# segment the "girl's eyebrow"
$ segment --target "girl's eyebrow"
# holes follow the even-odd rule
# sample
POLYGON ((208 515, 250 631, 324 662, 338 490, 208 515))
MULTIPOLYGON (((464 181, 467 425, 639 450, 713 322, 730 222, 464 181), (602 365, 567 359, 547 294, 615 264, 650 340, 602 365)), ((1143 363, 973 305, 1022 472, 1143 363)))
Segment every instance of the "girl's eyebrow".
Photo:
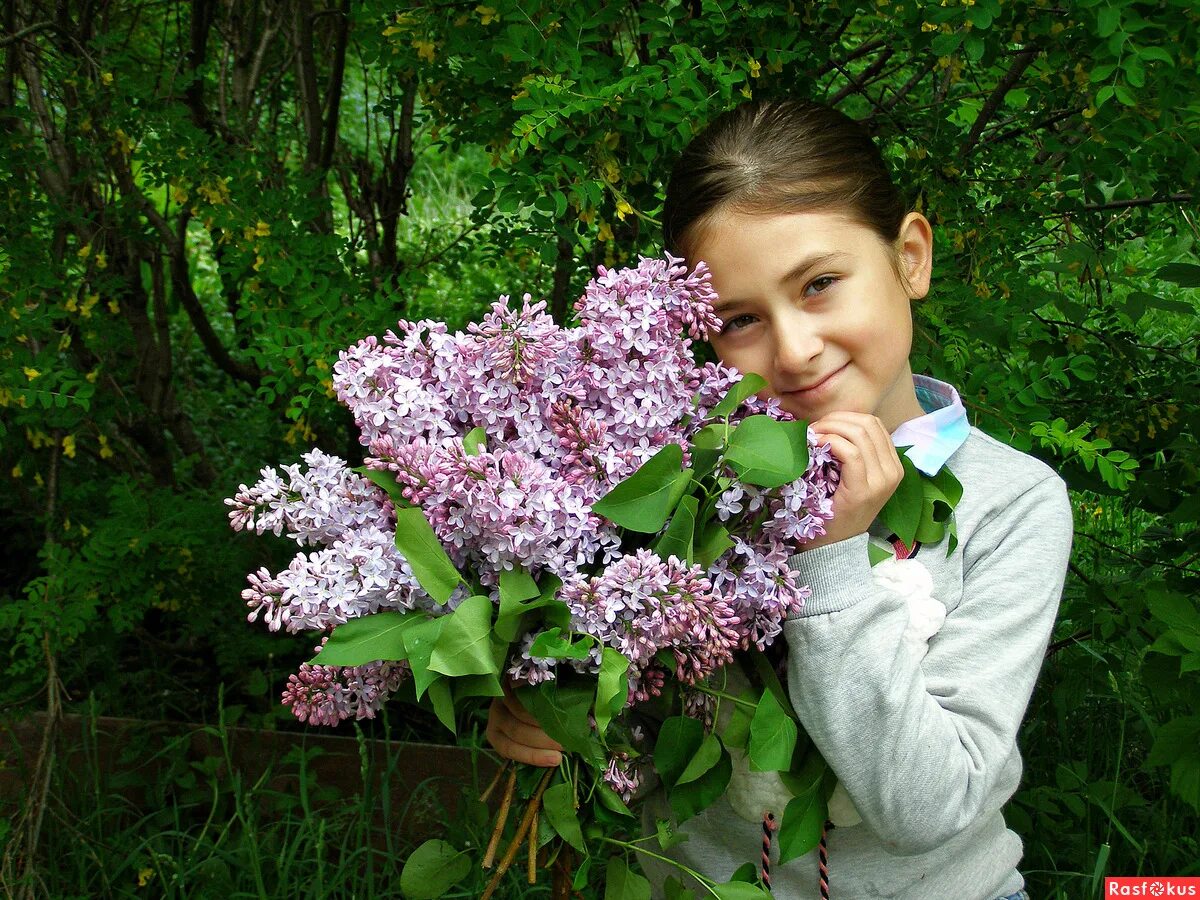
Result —
MULTIPOLYGON (((839 251, 828 251, 828 252, 812 254, 804 258, 780 279, 780 284, 785 285, 801 279, 808 271, 816 267, 851 259, 851 254, 839 251)), ((721 316, 723 312, 741 302, 741 298, 720 298, 713 308, 714 314, 721 316)))
POLYGON ((799 279, 811 269, 815 267, 841 261, 849 258, 849 254, 839 251, 831 251, 823 253, 814 254, 804 258, 786 274, 781 278, 780 283, 785 284, 799 279))

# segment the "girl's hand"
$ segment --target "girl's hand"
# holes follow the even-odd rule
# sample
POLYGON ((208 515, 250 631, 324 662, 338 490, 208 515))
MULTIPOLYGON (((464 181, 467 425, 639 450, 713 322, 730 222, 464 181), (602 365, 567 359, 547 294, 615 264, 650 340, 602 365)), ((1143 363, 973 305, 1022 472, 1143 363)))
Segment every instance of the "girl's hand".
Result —
POLYGON ((854 412, 833 412, 810 424, 816 439, 830 444, 833 453, 841 465, 841 479, 833 497, 833 515, 826 534, 805 544, 803 550, 836 542, 866 532, 903 478, 903 468, 889 433, 881 421, 876 416, 854 412))
POLYGON ((509 684, 504 682, 504 696, 493 700, 489 713, 486 735, 490 744, 502 756, 515 761, 543 767, 554 767, 560 765, 562 746, 550 738, 512 692, 509 684))

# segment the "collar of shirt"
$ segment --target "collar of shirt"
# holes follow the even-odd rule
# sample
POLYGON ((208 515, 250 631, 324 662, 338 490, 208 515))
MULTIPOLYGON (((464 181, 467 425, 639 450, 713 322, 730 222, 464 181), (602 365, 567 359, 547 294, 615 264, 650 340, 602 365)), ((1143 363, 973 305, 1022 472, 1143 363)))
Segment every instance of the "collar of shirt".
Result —
POLYGON ((955 388, 948 384, 927 376, 913 375, 917 399, 926 414, 901 424, 891 435, 895 447, 910 447, 906 454, 919 471, 931 476, 935 475, 952 455, 966 440, 971 432, 965 409, 955 388))

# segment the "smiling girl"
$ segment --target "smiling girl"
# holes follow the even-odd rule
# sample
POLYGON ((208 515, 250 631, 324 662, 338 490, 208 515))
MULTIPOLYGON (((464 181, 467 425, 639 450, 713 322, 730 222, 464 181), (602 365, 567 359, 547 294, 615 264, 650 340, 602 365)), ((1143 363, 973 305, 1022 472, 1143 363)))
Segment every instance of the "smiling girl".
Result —
MULTIPOLYGON (((824 847, 771 872, 775 896, 971 900, 1027 897, 1020 872, 1021 839, 1005 825, 1001 809, 1018 787, 1022 766, 1016 738, 1053 626, 1070 550, 1073 516, 1064 483, 1050 468, 972 428, 954 387, 911 371, 912 303, 929 292, 934 239, 927 219, 904 204, 873 141, 857 123, 833 109, 798 100, 744 105, 715 120, 686 150, 669 183, 663 222, 667 249, 710 267, 723 326, 711 343, 725 364, 766 377, 770 395, 831 446, 843 469, 828 532, 798 550, 789 563, 813 589, 802 611, 785 623, 788 693, 803 726, 838 778, 824 847), (903 546, 876 519, 904 474, 896 447, 927 475, 947 467, 964 486, 956 512, 958 545, 903 546), (896 557, 886 577, 869 563, 868 543, 892 547, 896 557)), ((721 881, 757 852, 765 816, 778 817, 787 801, 742 764, 725 796, 682 827, 689 839, 669 852, 680 861, 721 881)), ((558 749, 514 699, 494 703, 487 733, 498 753, 533 764, 556 765, 558 749)), ((670 816, 668 805, 652 795, 645 804, 647 822, 670 816)), ((668 874, 646 861, 651 876, 668 874)))

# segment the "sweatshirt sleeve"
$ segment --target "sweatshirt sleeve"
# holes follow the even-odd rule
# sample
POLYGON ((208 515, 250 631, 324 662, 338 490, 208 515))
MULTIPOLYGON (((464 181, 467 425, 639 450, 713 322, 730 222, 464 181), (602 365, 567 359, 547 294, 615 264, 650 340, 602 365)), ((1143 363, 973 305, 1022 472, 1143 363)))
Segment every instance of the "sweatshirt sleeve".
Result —
POLYGON ((1015 748, 1015 739, 1041 666, 1061 596, 1073 530, 1071 506, 1063 482, 1054 474, 1033 485, 979 524, 962 544, 963 590, 961 600, 932 639, 922 662, 901 638, 909 619, 906 600, 872 581, 864 535, 795 555, 791 562, 813 589, 803 611, 784 624, 789 650, 788 690, 801 722, 846 789, 865 822, 894 855, 922 854, 944 843, 985 814, 1002 767, 1015 748))

